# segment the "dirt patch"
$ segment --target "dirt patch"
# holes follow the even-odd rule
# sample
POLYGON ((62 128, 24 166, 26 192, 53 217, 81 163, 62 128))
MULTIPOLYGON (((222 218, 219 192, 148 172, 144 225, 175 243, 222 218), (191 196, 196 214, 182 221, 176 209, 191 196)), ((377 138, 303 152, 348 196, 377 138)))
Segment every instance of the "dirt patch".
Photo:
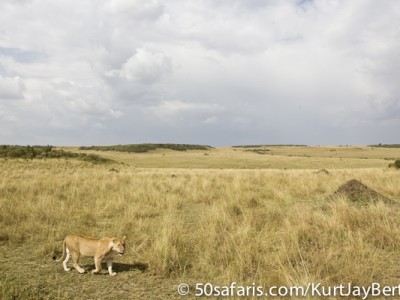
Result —
POLYGON ((344 196, 349 200, 356 203, 364 204, 375 203, 381 201, 387 204, 396 205, 398 204, 395 201, 386 197, 370 188, 359 181, 354 179, 348 181, 339 187, 337 191, 328 198, 334 199, 338 196, 344 196))

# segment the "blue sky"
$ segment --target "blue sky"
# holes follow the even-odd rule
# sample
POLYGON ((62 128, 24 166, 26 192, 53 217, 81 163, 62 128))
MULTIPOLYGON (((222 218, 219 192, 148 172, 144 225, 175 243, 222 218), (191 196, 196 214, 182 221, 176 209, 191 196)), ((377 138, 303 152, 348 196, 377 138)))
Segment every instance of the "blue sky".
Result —
POLYGON ((0 4, 0 144, 23 144, 81 145, 154 142, 189 143, 216 145, 259 144, 302 144, 325 145, 387 143, 399 143, 400 109, 400 2, 396 0, 375 1, 369 0, 305 0, 219 0, 146 0, 92 0, 72 1, 30 0, 20 1, 2 0, 0 4))

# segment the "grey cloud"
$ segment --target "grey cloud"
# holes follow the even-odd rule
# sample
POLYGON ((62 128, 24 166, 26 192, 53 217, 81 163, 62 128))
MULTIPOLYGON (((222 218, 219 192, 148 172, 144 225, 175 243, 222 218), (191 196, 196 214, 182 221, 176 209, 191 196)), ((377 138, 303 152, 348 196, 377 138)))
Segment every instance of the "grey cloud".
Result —
POLYGON ((20 99, 24 98, 23 93, 25 89, 25 86, 22 80, 18 77, 4 77, 0 76, 0 101, 3 100, 11 100, 20 99))
POLYGON ((164 10, 164 6, 157 0, 149 0, 144 2, 139 0, 109 0, 104 3, 103 12, 107 14, 114 14, 118 18, 124 17, 128 19, 143 20, 147 20, 149 21, 156 20, 163 14, 164 10))
POLYGON ((177 118, 183 115, 193 115, 197 116, 201 118, 202 115, 207 115, 214 114, 218 112, 222 112, 226 109, 222 106, 217 104, 203 103, 191 103, 179 101, 164 101, 154 106, 150 106, 148 109, 156 116, 161 120, 171 121, 171 120, 175 122, 177 118))
POLYGON ((398 1, 332 1, 328 0, 252 1, 111 0, 70 2, 44 0, 26 1, 23 6, 9 0, 0 4, 0 98, 19 101, 0 101, 0 138, 6 142, 19 143, 100 144, 149 141, 158 142, 185 142, 221 145, 247 143, 306 143, 323 144, 370 143, 380 139, 389 141, 397 138, 399 114, 400 24, 400 5, 398 1))

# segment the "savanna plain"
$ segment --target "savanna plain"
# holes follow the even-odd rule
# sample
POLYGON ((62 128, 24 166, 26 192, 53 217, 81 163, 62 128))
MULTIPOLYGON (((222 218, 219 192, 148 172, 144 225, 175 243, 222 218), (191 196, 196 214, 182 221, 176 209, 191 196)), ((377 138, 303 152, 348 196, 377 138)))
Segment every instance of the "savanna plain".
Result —
POLYGON ((379 201, 350 201, 345 195, 331 197, 339 187, 353 178, 384 196, 400 204, 400 169, 387 167, 400 157, 400 148, 358 147, 265 146, 261 147, 229 147, 182 151, 158 149, 143 153, 131 153, 112 151, 81 150, 77 147, 63 147, 64 150, 81 153, 96 153, 115 162, 96 164, 71 158, 67 159, 0 159, 0 299, 194 299, 195 283, 211 283, 215 285, 229 285, 232 281, 240 285, 283 286, 306 285, 311 282, 319 282, 327 286, 350 283, 366 286, 374 282, 391 286, 400 284, 400 207, 379 201), (87 272, 81 275, 75 270, 65 272, 61 263, 53 261, 53 256, 60 258, 62 254, 62 239, 72 233, 97 237, 127 235, 126 255, 115 257, 113 268, 119 275, 110 277, 104 264, 102 274, 94 275, 90 272, 94 267, 93 258, 81 258, 81 265, 87 272), (179 296, 177 286, 185 281, 192 289, 188 296, 179 296), (317 172, 323 168, 328 172, 317 172))

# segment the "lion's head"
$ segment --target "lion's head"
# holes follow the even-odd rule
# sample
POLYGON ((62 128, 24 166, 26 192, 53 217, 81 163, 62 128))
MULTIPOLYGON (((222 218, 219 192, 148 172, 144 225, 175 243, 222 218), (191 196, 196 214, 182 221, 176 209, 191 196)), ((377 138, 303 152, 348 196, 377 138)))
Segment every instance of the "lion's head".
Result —
POLYGON ((113 244, 112 249, 113 251, 117 252, 122 255, 125 253, 125 246, 126 236, 122 236, 124 237, 116 237, 112 239, 113 244))

